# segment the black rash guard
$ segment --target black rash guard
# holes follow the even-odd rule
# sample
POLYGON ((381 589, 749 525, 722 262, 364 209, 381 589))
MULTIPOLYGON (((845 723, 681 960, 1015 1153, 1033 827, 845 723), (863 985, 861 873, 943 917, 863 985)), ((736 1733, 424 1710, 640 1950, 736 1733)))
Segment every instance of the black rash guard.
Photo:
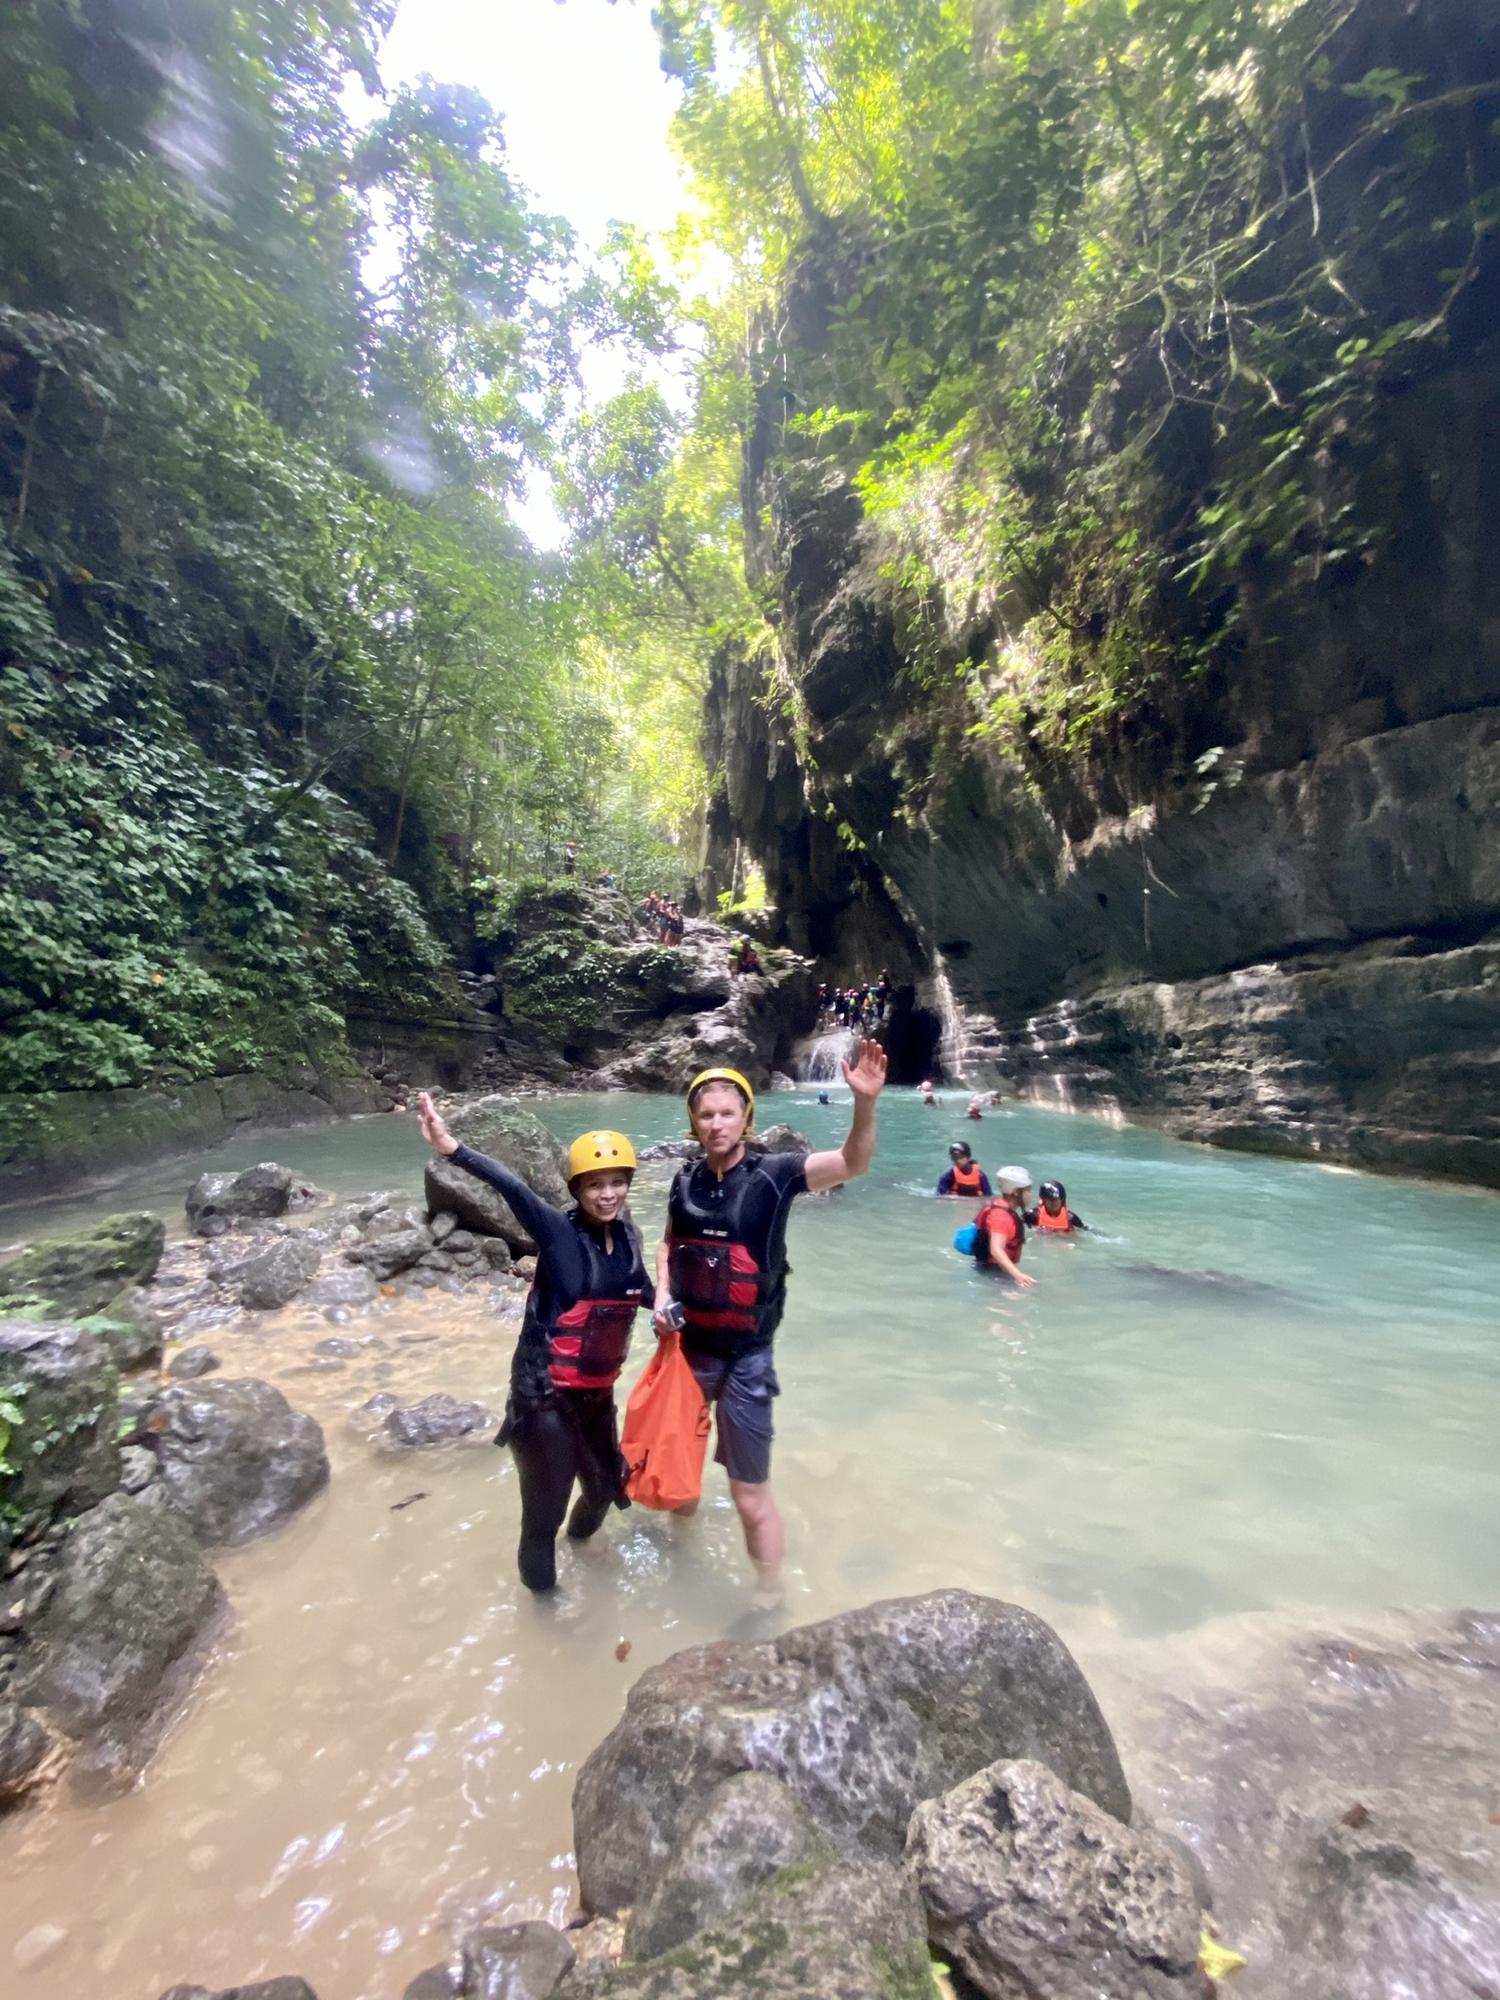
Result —
POLYGON ((451 1157, 454 1163, 501 1192, 523 1228, 538 1245, 537 1271, 526 1301, 525 1316, 512 1367, 512 1390, 531 1400, 549 1393, 547 1378, 547 1333, 561 1315, 586 1296, 590 1267, 602 1271, 604 1283, 599 1295, 620 1298, 636 1295, 647 1310, 654 1305, 655 1292, 644 1263, 638 1227, 624 1213, 612 1224, 613 1250, 606 1250, 604 1228, 588 1221, 577 1207, 565 1213, 544 1200, 522 1179, 502 1163, 460 1144, 451 1157))

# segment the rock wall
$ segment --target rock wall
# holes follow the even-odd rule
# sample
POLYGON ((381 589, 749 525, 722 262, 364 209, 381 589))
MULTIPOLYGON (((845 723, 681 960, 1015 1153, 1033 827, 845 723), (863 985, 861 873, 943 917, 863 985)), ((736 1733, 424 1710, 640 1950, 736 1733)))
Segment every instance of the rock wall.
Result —
MULTIPOLYGON (((979 734, 963 676, 917 675, 910 614, 851 486, 831 460, 767 432, 751 440, 746 476, 759 521, 750 559, 777 596, 785 703, 766 703, 764 662, 727 656, 715 664, 706 745, 724 779, 707 817, 705 873, 712 880, 737 840, 763 865, 787 936, 843 973, 888 956, 910 977, 943 962, 959 1004, 985 1026, 975 1080, 1006 1078, 1041 1101, 1123 1110, 1190 1137, 1500 1182, 1500 980, 1500 575, 1485 557, 1500 510, 1500 461, 1483 449, 1500 359, 1492 339, 1434 364, 1393 391, 1355 480, 1362 519, 1387 524, 1374 558, 1296 584, 1267 566, 1239 579, 1240 643, 1230 662, 1164 677, 1136 705, 1065 754, 1004 747, 979 734)), ((1007 635, 1005 607, 953 593, 942 609, 946 655, 955 662, 991 659, 1007 635)), ((831 301, 826 267, 789 301, 786 342, 813 398, 831 301)))

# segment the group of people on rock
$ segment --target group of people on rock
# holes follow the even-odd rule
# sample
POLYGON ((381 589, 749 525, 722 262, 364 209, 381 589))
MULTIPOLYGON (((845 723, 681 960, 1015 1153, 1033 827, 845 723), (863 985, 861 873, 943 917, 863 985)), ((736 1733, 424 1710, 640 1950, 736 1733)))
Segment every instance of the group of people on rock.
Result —
POLYGON ((1019 1268, 1028 1229, 1048 1234, 1087 1233, 1088 1224, 1068 1205, 1065 1185, 1059 1180, 1042 1181, 1035 1206, 1029 1206, 1033 1191, 1031 1177, 1022 1166, 1005 1166, 997 1174, 998 1195, 965 1140, 949 1145, 950 1165, 940 1178, 935 1191, 938 1198, 978 1198, 985 1202, 970 1224, 959 1230, 954 1245, 972 1256, 981 1267, 997 1269, 1026 1289, 1036 1282, 1019 1268))
POLYGON ((816 997, 820 1024, 830 1013, 836 1025, 856 1029, 868 1035, 885 1019, 891 998, 891 981, 888 969, 882 969, 876 981, 842 988, 831 986, 827 981, 820 983, 816 997))
POLYGON ((637 1158, 629 1137, 607 1129, 580 1134, 567 1151, 569 1210, 550 1205, 507 1166, 460 1143, 425 1091, 418 1098, 421 1135, 434 1150, 501 1193, 539 1251, 515 1352, 504 1422, 496 1439, 514 1453, 522 1499, 518 1568, 527 1588, 543 1593, 555 1587, 558 1531, 581 1543, 596 1534, 612 1506, 628 1506, 614 1397, 637 1313, 648 1311, 658 1338, 675 1336, 716 1422, 716 1459, 725 1469, 764 1606, 778 1602, 785 1534, 770 1484, 773 1400, 779 1393, 773 1342, 787 1302, 786 1226, 791 1203, 802 1194, 829 1191, 868 1171, 875 1147, 877 1099, 886 1081, 886 1056, 869 1040, 841 1067, 853 1102, 850 1128, 839 1148, 762 1155, 746 1151, 756 1109, 752 1084, 734 1068, 707 1068, 685 1093, 689 1122, 703 1157, 681 1164, 670 1187, 665 1231, 651 1273, 627 1206, 637 1158))
POLYGON ((644 924, 660 943, 672 947, 681 946, 684 933, 684 918, 680 905, 665 897, 653 892, 644 897, 638 907, 644 924))

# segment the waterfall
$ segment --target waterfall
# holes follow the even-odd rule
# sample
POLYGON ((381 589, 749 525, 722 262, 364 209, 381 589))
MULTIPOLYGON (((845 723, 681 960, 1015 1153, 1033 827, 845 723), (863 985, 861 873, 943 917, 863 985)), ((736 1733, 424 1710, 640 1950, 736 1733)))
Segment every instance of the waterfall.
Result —
POLYGON ((810 1038, 804 1047, 798 1063, 797 1079, 802 1082, 825 1083, 841 1079, 840 1060, 853 1059, 857 1038, 853 1031, 845 1027, 835 1027, 810 1038))
POLYGON ((964 1015, 956 1000, 944 963, 940 956, 935 956, 933 978, 934 996, 941 1026, 938 1055, 941 1072, 946 1080, 962 1083, 968 1081, 967 1071, 970 1053, 970 1040, 964 1015))

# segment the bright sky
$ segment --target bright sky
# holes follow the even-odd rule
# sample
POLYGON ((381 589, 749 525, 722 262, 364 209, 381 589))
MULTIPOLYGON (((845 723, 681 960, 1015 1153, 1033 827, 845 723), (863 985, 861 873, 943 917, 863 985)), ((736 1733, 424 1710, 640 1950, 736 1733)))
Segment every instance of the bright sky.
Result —
MULTIPOLYGON (((648 0, 410 0, 403 0, 379 62, 387 86, 429 74, 439 81, 467 83, 480 91, 503 115, 510 168, 543 211, 563 214, 574 224, 586 249, 597 246, 611 220, 630 222, 652 231, 666 230, 688 203, 686 188, 667 136, 678 90, 660 71, 648 0)), ((561 528, 546 495, 537 493, 514 510, 523 529, 543 547, 556 544, 561 528)), ((619 385, 618 359, 599 354, 585 361, 590 394, 606 395, 619 385)))

